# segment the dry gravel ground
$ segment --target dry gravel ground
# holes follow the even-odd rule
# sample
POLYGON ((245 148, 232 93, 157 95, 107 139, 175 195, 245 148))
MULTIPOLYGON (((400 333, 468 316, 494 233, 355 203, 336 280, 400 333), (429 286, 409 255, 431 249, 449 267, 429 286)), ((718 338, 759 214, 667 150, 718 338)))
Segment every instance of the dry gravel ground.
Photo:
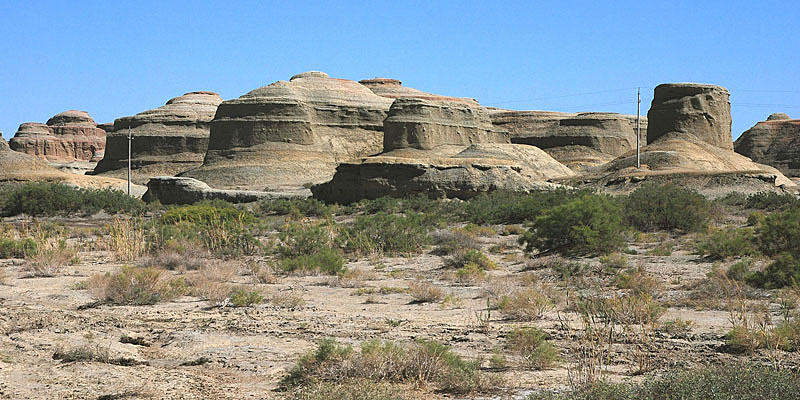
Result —
MULTIPOLYGON (((576 324, 575 315, 560 307, 529 323, 507 319, 499 310, 493 310, 488 324, 479 322, 486 310, 486 284, 462 285, 449 280, 444 257, 425 253, 411 258, 385 258, 352 262, 347 267, 363 272, 359 279, 338 282, 327 276, 279 276, 275 284, 259 284, 242 269, 230 281, 252 286, 254 290, 302 297, 306 305, 294 309, 265 303, 246 308, 221 307, 188 295, 169 302, 146 306, 99 306, 80 309, 95 300, 89 290, 81 286, 92 274, 114 272, 120 267, 106 251, 80 249, 80 264, 64 267, 63 276, 27 278, 23 260, 0 260, 0 270, 7 276, 0 288, 0 399, 86 399, 111 398, 206 399, 280 398, 285 395, 275 391, 281 378, 302 353, 314 348, 321 339, 328 338, 355 345, 370 338, 410 341, 418 338, 433 339, 449 344, 458 354, 470 359, 481 358, 486 372, 504 377, 503 390, 495 394, 474 395, 463 398, 523 398, 526 393, 543 388, 560 389, 569 387, 568 370, 575 367, 574 351, 581 345, 563 325, 564 319, 576 324), (492 368, 490 360, 495 350, 502 348, 506 334, 516 326, 535 325, 548 333, 564 359, 558 366, 540 371, 525 369, 510 354, 505 368, 492 368), (442 288, 451 300, 416 304, 408 292, 358 294, 359 288, 405 288, 420 277, 442 288), (103 356, 107 362, 55 360, 55 352, 83 348, 103 356), (121 336, 141 339, 144 345, 121 343, 121 336)), ((679 319, 694 321, 688 332, 669 334, 662 330, 655 332, 653 345, 646 355, 656 369, 637 375, 634 345, 621 342, 614 344, 608 365, 609 380, 638 379, 670 369, 730 361, 770 362, 775 353, 760 352, 753 355, 730 355, 717 350, 730 326, 728 310, 670 307, 660 322, 679 319)), ((650 235, 630 245, 638 254, 627 256, 630 266, 641 267, 661 285, 656 300, 678 304, 687 296, 692 283, 703 280, 714 264, 691 253, 693 237, 671 238, 664 235, 650 235), (647 255, 649 249, 666 240, 675 241, 675 248, 669 256, 647 255)), ((488 272, 489 277, 517 277, 530 273, 557 286, 558 281, 551 269, 523 254, 514 235, 477 237, 498 268, 488 272), (501 253, 489 254, 488 247, 500 244, 506 247, 501 253)), ((600 275, 589 273, 585 280, 592 290, 613 292, 600 275)), ((790 366, 798 365, 798 354, 779 352, 780 363, 790 366)), ((462 398, 451 395, 428 392, 427 398, 462 398)), ((600 270, 598 259, 581 259, 595 270, 600 270)), ((87 225, 86 221, 68 219, 67 226, 87 225)), ((241 267, 241 260, 225 261, 241 267)), ((107 221, 90 222, 100 227, 107 221)))

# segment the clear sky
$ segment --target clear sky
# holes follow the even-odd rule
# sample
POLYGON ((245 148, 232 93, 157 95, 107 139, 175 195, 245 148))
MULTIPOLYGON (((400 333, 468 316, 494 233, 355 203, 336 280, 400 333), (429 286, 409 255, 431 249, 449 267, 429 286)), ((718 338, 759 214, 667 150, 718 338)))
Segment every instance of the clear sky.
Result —
POLYGON ((212 90, 229 100, 256 88, 307 70, 323 70, 333 77, 357 80, 375 77, 399 78, 408 86, 434 93, 475 98, 485 105, 507 108, 564 111, 606 111, 636 114, 636 87, 643 87, 642 115, 646 115, 655 85, 666 82, 698 82, 725 85, 731 92, 734 137, 773 112, 785 112, 800 119, 800 1, 680 1, 399 1, 148 1, 34 1, 0 0, 0 128, 8 139, 22 122, 43 122, 56 113, 70 109, 86 110, 100 123, 163 105, 168 99, 193 90, 212 90))

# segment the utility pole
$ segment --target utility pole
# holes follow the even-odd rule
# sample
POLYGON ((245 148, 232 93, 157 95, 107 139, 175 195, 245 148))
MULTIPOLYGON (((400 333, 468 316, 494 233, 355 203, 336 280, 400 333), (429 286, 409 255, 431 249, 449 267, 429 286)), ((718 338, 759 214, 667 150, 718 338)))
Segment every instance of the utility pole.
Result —
POLYGON ((128 130, 128 154, 127 177, 127 193, 130 197, 131 193, 131 143, 132 141, 131 128, 129 123, 128 130))
POLYGON ((641 140, 640 127, 640 105, 641 103, 640 88, 637 88, 637 154, 636 163, 637 169, 641 168, 640 159, 641 140))

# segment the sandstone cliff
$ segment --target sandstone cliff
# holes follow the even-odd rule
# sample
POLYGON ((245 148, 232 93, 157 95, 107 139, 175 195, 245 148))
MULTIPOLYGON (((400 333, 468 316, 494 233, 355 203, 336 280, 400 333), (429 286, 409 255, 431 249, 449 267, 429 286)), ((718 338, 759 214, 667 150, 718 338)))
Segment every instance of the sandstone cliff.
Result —
POLYGON ((298 187, 310 183, 319 183, 330 179, 339 163, 381 152, 383 136, 382 131, 383 122, 392 100, 375 94, 366 87, 354 81, 330 78, 323 72, 308 72, 293 76, 288 82, 280 81, 254 90, 236 99, 222 102, 211 125, 209 148, 202 166, 181 175, 198 179, 216 188, 261 190, 298 187))
POLYGON ((108 133, 105 155, 94 170, 94 174, 125 179, 127 175, 128 143, 128 128, 133 138, 131 146, 132 181, 144 185, 152 176, 173 175, 200 166, 208 147, 210 123, 222 99, 215 92, 195 91, 169 100, 164 106, 115 120, 113 127, 108 133))
POLYGON ((659 85, 654 89, 654 95, 648 115, 647 143, 652 143, 664 136, 686 137, 690 135, 695 137, 699 140, 727 150, 733 150, 731 131, 731 123, 729 93, 726 88, 714 85, 691 83, 668 83, 659 85))
POLYGON ((766 121, 759 122, 740 136, 734 144, 735 151, 760 163, 775 167, 787 176, 800 177, 800 120, 790 118, 787 114, 771 114, 766 121))
POLYGON ((85 111, 70 110, 58 114, 49 119, 46 124, 30 122, 21 124, 14 137, 9 141, 9 145, 12 150, 38 157, 51 162, 97 162, 102 154, 106 144, 106 134, 85 111))

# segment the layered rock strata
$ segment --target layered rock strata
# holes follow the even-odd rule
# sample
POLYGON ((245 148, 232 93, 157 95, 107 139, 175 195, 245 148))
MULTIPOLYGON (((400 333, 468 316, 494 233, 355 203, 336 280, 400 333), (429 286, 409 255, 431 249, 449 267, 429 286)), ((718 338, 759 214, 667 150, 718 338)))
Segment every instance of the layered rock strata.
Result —
POLYGON ((366 87, 354 81, 330 78, 325 73, 313 71, 296 75, 288 81, 280 81, 254 90, 236 99, 222 102, 211 125, 209 147, 202 166, 180 175, 199 179, 216 188, 263 190, 286 188, 290 190, 306 184, 323 182, 330 179, 339 163, 381 152, 383 138, 382 126, 392 100, 375 94, 366 87))
POLYGON ((108 133, 105 155, 94 170, 94 174, 122 178, 127 177, 128 151, 128 132, 133 138, 131 145, 131 159, 132 181, 144 185, 152 176, 167 175, 174 175, 201 165, 209 143, 210 124, 222 99, 215 92, 195 91, 169 100, 164 106, 115 120, 112 128, 108 133))
MULTIPOLYGON (((497 126, 509 131, 512 143, 527 144, 537 146, 559 161, 576 170, 584 170, 590 167, 599 166, 636 147, 636 117, 612 113, 579 113, 575 114, 543 111, 517 111, 496 109, 491 111, 492 122, 497 126)), ((648 123, 645 118, 641 118, 641 130, 643 138, 648 123)))
POLYGON ((297 191, 293 193, 282 192, 278 193, 259 191, 231 190, 215 189, 200 181, 192 178, 182 177, 162 176, 151 178, 147 185, 147 191, 142 198, 147 202, 158 201, 162 204, 191 204, 204 200, 222 200, 232 203, 244 203, 281 198, 304 198, 310 196, 310 191, 306 189, 297 191))
POLYGON ((573 172, 534 146, 511 144, 509 133, 493 126, 485 108, 461 102, 401 97, 394 101, 384 124, 384 153, 365 159, 359 163, 344 163, 338 167, 333 179, 329 182, 311 187, 314 197, 329 202, 347 203, 366 198, 372 199, 384 196, 400 197, 409 195, 422 194, 432 197, 469 198, 486 191, 499 190, 526 192, 554 186, 545 182, 552 177, 571 176, 573 172))
POLYGON ((97 162, 101 157, 106 145, 106 133, 100 128, 86 111, 69 110, 58 114, 49 119, 46 124, 30 122, 21 124, 14 137, 9 141, 9 145, 12 150, 38 157, 47 161, 63 163, 74 162, 97 162))
POLYGON ((665 136, 686 137, 691 135, 702 141, 727 150, 733 150, 729 94, 726 88, 714 85, 691 83, 669 83, 658 85, 654 91, 654 95, 648 115, 647 143, 652 143, 665 136))
MULTIPOLYGON (((56 182, 89 188, 108 188, 120 190, 126 190, 127 182, 118 179, 80 175, 64 172, 50 166, 47 161, 31 155, 11 150, 8 144, 0 136, 0 182, 26 182, 39 181, 56 182)), ((142 186, 133 185, 131 193, 135 196, 140 196, 144 193, 146 188, 142 186)))
POLYGON ((358 81, 363 85, 367 87, 374 93, 380 96, 392 99, 405 98, 415 98, 425 100, 438 100, 458 102, 474 106, 480 106, 476 99, 444 96, 424 92, 416 89, 403 86, 401 81, 395 79, 383 78, 374 78, 358 81))
POLYGON ((776 169, 756 162, 732 151, 733 147, 730 131, 730 118, 727 90, 718 86, 697 84, 666 84, 657 86, 654 98, 648 126, 648 145, 641 149, 641 168, 636 168, 636 151, 630 151, 598 169, 578 177, 582 179, 599 179, 604 180, 626 178, 644 179, 648 176, 681 175, 693 176, 738 175, 755 177, 781 187, 796 189, 796 184, 776 169), (678 99, 671 104, 666 98, 678 99), (687 100, 686 94, 696 93, 687 100), (657 116, 656 120, 652 119, 653 114, 657 116))
POLYGON ((766 121, 759 122, 740 136, 734 144, 735 151, 760 163, 772 166, 788 176, 795 177, 800 177, 800 119, 791 119, 787 114, 771 114, 766 121))

